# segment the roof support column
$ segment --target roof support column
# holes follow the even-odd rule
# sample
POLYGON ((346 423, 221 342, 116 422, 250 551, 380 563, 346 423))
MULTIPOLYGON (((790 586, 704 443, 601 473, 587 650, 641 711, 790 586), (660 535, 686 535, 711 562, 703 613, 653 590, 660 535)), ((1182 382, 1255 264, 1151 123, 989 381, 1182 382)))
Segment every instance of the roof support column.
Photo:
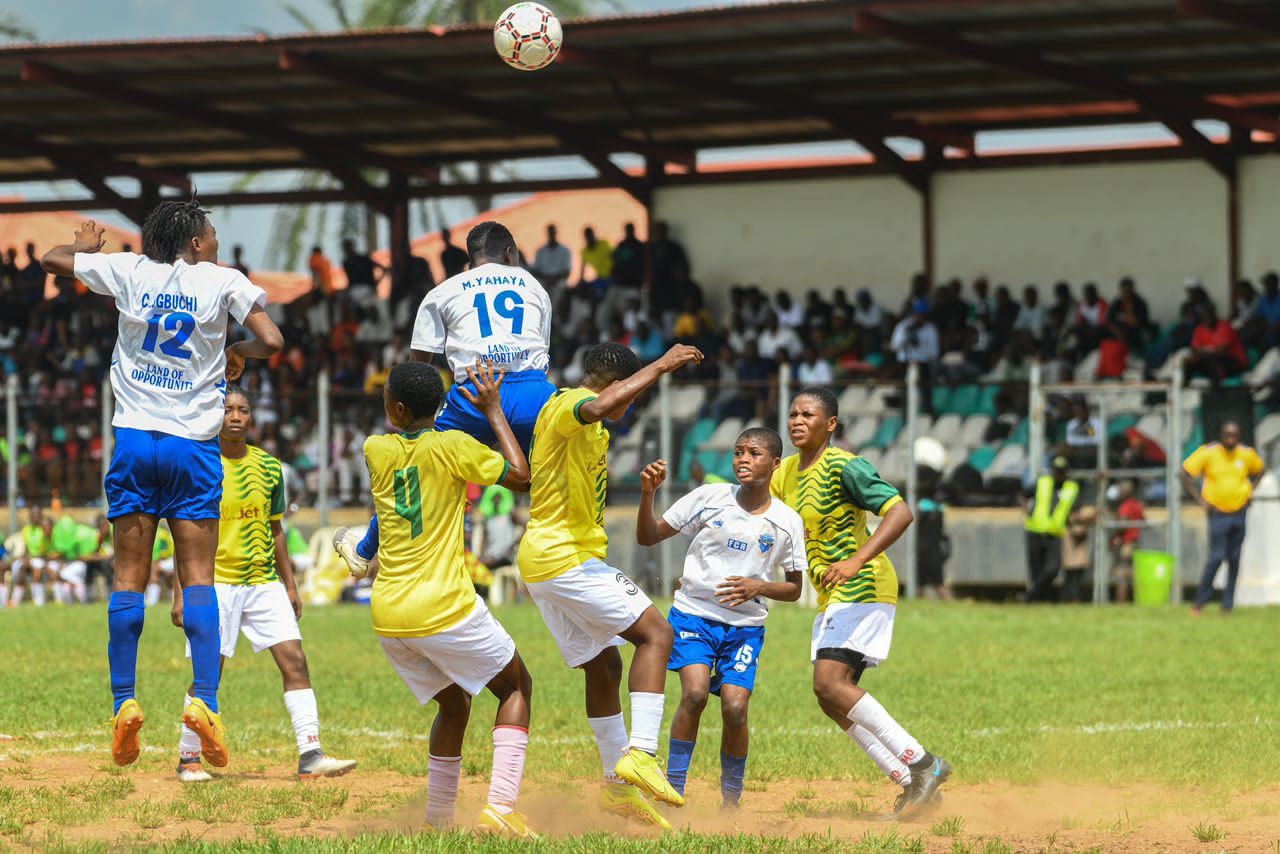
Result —
POLYGON ((936 236, 935 232, 936 218, 934 191, 934 182, 937 166, 943 159, 944 153, 940 147, 926 146, 924 158, 925 169, 922 182, 918 188, 921 200, 922 226, 922 272, 931 291, 935 283, 936 269, 935 253, 936 249, 936 236))
POLYGON ((389 302, 389 313, 394 322, 399 304, 410 292, 410 213, 407 180, 403 175, 393 174, 389 177, 389 197, 386 210, 389 220, 389 241, 391 286, 389 302))

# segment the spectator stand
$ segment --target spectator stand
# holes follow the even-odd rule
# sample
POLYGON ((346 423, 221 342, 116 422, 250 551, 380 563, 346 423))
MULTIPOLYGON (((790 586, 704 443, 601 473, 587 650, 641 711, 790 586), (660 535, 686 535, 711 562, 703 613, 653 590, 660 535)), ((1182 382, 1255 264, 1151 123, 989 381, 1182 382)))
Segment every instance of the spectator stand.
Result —
MULTIPOLYGON (((1029 479, 1033 484, 1045 468, 1050 453, 1045 434, 1046 414, 1051 396, 1063 395, 1095 402, 1100 427, 1094 468, 1072 467, 1069 477, 1095 488, 1097 516, 1094 526, 1093 557, 1093 601, 1095 605, 1107 604, 1109 572, 1108 545, 1111 533, 1128 528, 1151 529, 1164 527, 1166 551, 1174 556, 1177 578, 1182 572, 1181 498, 1182 490, 1179 474, 1186 431, 1183 427, 1184 402, 1182 362, 1178 358, 1173 366, 1168 380, 1150 382, 1080 383, 1043 383, 1041 377, 1041 365, 1037 362, 1032 364, 1029 397, 1029 479), (1131 414, 1135 399, 1139 410, 1162 419, 1161 436, 1151 436, 1163 446, 1166 458, 1164 467, 1112 467, 1109 444, 1112 429, 1120 417, 1131 414), (1117 519, 1105 499, 1108 486, 1123 479, 1131 479, 1143 484, 1163 478, 1167 511, 1167 522, 1128 522, 1117 519), (1147 396, 1161 394, 1164 401, 1155 408, 1144 402, 1147 396)), ((1175 579, 1171 594, 1173 603, 1181 602, 1181 584, 1175 579)))

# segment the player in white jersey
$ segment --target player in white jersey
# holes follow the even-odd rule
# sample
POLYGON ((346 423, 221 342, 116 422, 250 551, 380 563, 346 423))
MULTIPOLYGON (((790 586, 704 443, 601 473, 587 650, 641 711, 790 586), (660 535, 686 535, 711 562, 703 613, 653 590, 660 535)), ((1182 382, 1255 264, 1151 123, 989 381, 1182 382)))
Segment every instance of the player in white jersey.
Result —
MULTIPOLYGON (((528 454, 537 417, 556 389, 547 378, 552 310, 550 298, 539 281, 519 264, 519 253, 510 231, 500 223, 488 221, 476 225, 466 237, 471 268, 437 285, 422 299, 412 332, 412 360, 430 362, 442 354, 456 380, 435 423, 435 430, 460 430, 491 447, 497 441, 488 420, 461 392, 462 387, 475 394, 465 371, 483 360, 505 371, 501 387, 502 409, 523 451, 528 454)), ((377 517, 359 543, 345 527, 335 534, 335 547, 357 576, 365 575, 378 547, 377 517)))
POLYGON ((105 485, 115 553, 114 585, 108 610, 111 683, 114 696, 113 757, 118 766, 132 763, 140 753, 138 733, 145 719, 135 696, 137 647, 145 616, 143 590, 149 578, 153 544, 160 519, 167 519, 175 544, 176 566, 186 599, 185 631, 192 649, 194 696, 182 719, 200 735, 204 756, 216 767, 228 762, 226 740, 216 698, 219 676, 219 615, 213 581, 222 481, 219 442, 226 378, 239 378, 246 358, 268 358, 282 348, 282 336, 265 311, 265 293, 235 269, 217 266, 218 239, 206 212, 193 200, 160 202, 147 217, 142 227, 142 253, 101 253, 104 230, 91 221, 83 223, 72 243, 51 249, 41 261, 47 273, 79 279, 93 292, 113 297, 119 313, 118 335, 109 372, 115 400, 115 446, 105 485), (243 323, 255 338, 225 347, 229 319, 243 323))
POLYGON ((724 807, 736 807, 741 799, 749 743, 748 708, 765 639, 768 600, 795 601, 800 595, 807 565, 803 522, 796 512, 770 495, 770 481, 782 458, 782 440, 775 431, 760 427, 747 429, 736 440, 733 455, 737 484, 721 483, 701 485, 672 505, 660 520, 654 515, 654 492, 667 477, 666 461, 654 461, 642 472, 642 491, 637 523, 637 542, 648 547, 682 532, 693 536, 669 618, 675 637, 668 669, 680 674, 682 698, 671 725, 667 779, 683 795, 699 724, 710 693, 720 695, 723 724, 721 747, 721 788, 724 807))

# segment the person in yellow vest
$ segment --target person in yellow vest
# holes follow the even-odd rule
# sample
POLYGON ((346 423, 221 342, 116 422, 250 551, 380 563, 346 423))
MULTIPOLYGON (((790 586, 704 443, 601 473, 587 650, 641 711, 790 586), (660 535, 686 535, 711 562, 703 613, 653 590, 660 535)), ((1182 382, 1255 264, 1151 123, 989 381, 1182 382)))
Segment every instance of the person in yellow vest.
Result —
POLYGON ((1025 525, 1025 536, 1029 581, 1029 586, 1026 598, 1028 602, 1043 601, 1051 598, 1053 585, 1062 567, 1062 538, 1067 529, 1074 504, 1079 494, 1079 485, 1067 477, 1068 463, 1067 458, 1059 456, 1052 461, 1052 473, 1040 476, 1028 501, 1023 504, 1028 515, 1025 525))
POLYGON ((1197 617, 1212 595, 1214 578, 1220 565, 1225 561, 1229 568, 1222 598, 1222 610, 1225 615, 1232 610, 1242 547, 1246 531, 1246 516, 1253 491, 1265 470, 1264 462, 1253 447, 1241 444, 1241 431, 1238 422, 1228 421, 1221 425, 1219 442, 1202 445, 1184 461, 1181 475, 1184 487, 1208 512, 1209 554, 1192 608, 1192 615, 1197 617), (1203 479, 1203 487, 1197 492, 1195 481, 1198 477, 1203 479))

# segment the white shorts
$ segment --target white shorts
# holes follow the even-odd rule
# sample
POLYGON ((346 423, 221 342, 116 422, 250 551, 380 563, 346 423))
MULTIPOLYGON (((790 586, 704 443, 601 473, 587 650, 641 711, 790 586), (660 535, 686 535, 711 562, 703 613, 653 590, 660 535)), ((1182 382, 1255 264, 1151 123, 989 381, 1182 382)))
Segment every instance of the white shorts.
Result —
POLYGON ((829 648, 852 650, 863 655, 868 667, 873 667, 887 659, 890 650, 896 606, 888 603, 831 603, 814 621, 812 634, 811 661, 816 660, 818 650, 829 648))
POLYGON ((557 644, 568 666, 576 668, 592 660, 607 648, 624 644, 618 634, 629 629, 653 603, 625 573, 598 560, 593 559, 550 580, 527 583, 529 593, 557 644))
MULTIPOLYGON (((275 581, 257 585, 236 585, 216 583, 215 588, 219 608, 221 643, 221 655, 228 658, 234 657, 239 633, 243 633, 257 653, 283 642, 301 639, 299 626, 283 582, 275 581)), ((187 658, 191 655, 189 643, 186 652, 187 658)))
POLYGON ((483 600, 477 597, 475 609, 459 623, 443 631, 423 637, 397 637, 379 636, 382 648, 393 667, 421 704, 426 704, 442 690, 454 683, 473 696, 479 694, 496 675, 504 669, 516 653, 515 643, 502 625, 493 617, 483 600))
POLYGON ((87 574, 87 562, 79 560, 74 560, 62 564, 59 571, 59 576, 62 581, 69 582, 75 584, 83 584, 87 574))

